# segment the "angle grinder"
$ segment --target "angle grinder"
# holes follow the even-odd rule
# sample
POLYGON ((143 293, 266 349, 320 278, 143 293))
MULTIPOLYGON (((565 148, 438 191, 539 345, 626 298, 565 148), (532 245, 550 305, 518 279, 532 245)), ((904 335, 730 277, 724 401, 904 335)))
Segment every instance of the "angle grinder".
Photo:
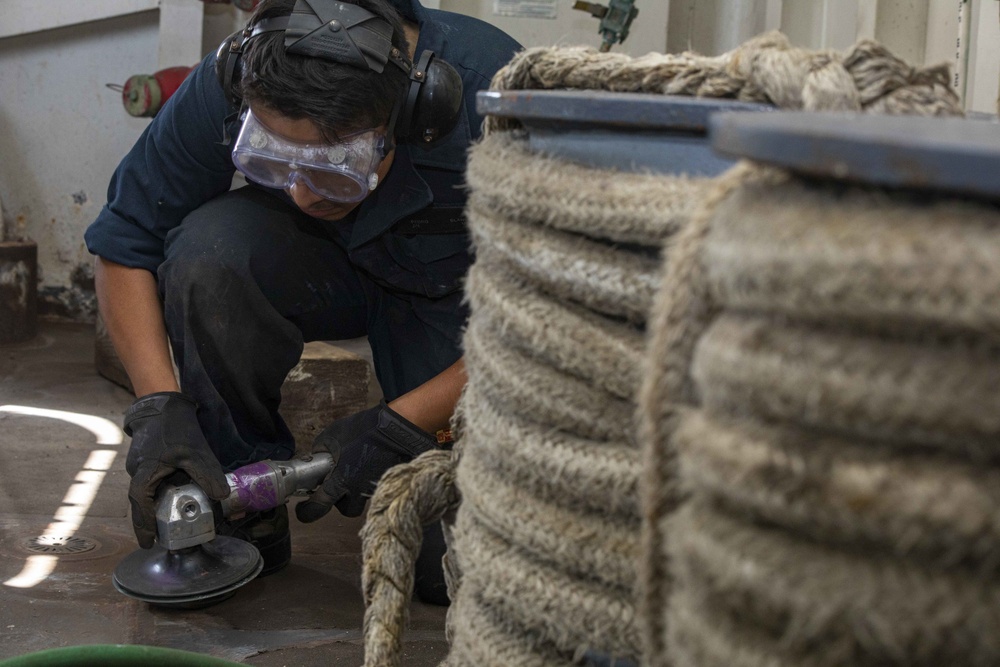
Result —
POLYGON ((215 535, 216 519, 232 517, 242 513, 268 510, 283 504, 293 495, 305 495, 317 487, 332 469, 332 457, 326 452, 308 457, 284 461, 262 461, 242 467, 226 475, 230 490, 228 498, 214 505, 202 489, 195 484, 161 485, 156 502, 157 538, 151 549, 139 549, 125 557, 115 569, 112 581, 117 590, 127 596, 157 605, 192 609, 208 606, 227 598, 258 575, 264 564, 256 546, 238 538, 215 535))

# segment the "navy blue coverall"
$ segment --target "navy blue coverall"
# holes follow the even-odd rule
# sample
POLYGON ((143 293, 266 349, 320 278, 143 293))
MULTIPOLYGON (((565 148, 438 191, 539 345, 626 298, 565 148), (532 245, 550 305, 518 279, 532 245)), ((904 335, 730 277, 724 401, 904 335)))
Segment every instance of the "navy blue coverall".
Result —
POLYGON ((444 140, 431 148, 401 143, 390 171, 378 188, 345 221, 329 222, 305 216, 284 193, 250 185, 231 191, 234 169, 224 136, 235 137, 239 127, 214 73, 214 54, 205 58, 157 115, 113 174, 106 205, 85 234, 89 251, 117 264, 147 269, 157 276, 167 329, 179 370, 182 390, 198 402, 201 429, 225 469, 268 458, 288 459, 296 445, 278 412, 281 384, 300 356, 305 341, 369 337, 378 381, 389 401, 429 380, 461 358, 460 337, 467 314, 462 298, 463 279, 471 261, 468 234, 460 225, 466 194, 462 187, 467 149, 480 133, 482 119, 475 111, 475 96, 521 46, 505 33, 475 18, 424 8, 415 0, 392 0, 402 14, 420 25, 417 54, 428 48, 455 67, 464 83, 464 103, 459 124, 444 140))

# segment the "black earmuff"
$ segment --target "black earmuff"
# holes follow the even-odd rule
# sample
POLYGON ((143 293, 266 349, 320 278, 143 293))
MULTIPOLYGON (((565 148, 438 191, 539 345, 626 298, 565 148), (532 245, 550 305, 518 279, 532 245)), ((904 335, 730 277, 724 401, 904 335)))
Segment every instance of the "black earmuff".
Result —
POLYGON ((459 121, 463 96, 462 80, 454 68, 431 51, 423 51, 415 65, 391 43, 392 29, 389 23, 362 7, 338 0, 297 0, 291 15, 261 20, 255 25, 235 32, 223 41, 216 53, 216 75, 229 103, 236 109, 242 104, 238 91, 243 50, 251 39, 267 32, 284 31, 285 52, 319 58, 379 73, 390 63, 408 74, 409 82, 393 110, 388 126, 395 131, 395 137, 430 145, 447 135, 459 121))
POLYGON ((239 80, 241 75, 239 69, 242 47, 246 40, 245 30, 241 29, 233 33, 221 43, 216 52, 215 73, 227 99, 232 107, 237 108, 241 105, 241 100, 236 90, 236 84, 239 80))
POLYGON ((399 138, 431 145, 450 132, 458 122, 461 112, 463 84, 461 78, 455 69, 445 61, 440 59, 431 51, 424 50, 410 74, 410 81, 397 132, 399 138))

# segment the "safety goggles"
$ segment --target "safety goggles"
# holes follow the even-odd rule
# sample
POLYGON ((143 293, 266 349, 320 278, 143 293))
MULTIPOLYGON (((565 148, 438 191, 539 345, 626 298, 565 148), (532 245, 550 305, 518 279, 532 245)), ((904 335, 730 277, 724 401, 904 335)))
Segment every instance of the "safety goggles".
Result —
POLYGON ((243 124, 232 151, 232 159, 237 169, 250 180, 266 187, 288 189, 297 182, 305 183, 316 195, 335 202, 355 202, 364 199, 378 184, 377 168, 386 155, 384 136, 373 129, 354 134, 337 143, 297 143, 271 132, 248 109, 243 124))

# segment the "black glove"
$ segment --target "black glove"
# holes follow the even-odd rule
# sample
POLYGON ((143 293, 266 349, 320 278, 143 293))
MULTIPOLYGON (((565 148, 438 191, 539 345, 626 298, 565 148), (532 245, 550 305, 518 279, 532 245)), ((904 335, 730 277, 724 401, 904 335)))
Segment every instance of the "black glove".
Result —
POLYGON ((394 466, 411 460, 420 454, 436 447, 437 439, 390 409, 383 400, 379 405, 335 422, 324 430, 315 440, 313 452, 329 451, 333 457, 334 469, 319 488, 311 494, 310 498, 296 506, 296 516, 301 522, 312 522, 327 514, 334 505, 346 517, 360 516, 368 499, 384 472, 394 466))
POLYGON ((208 445, 196 416, 197 404, 185 395, 175 392, 160 392, 147 395, 134 402, 125 412, 124 431, 133 438, 126 460, 126 469, 131 477, 129 492, 133 528, 140 547, 149 548, 153 546, 156 530, 154 497, 161 482, 178 470, 183 471, 212 499, 221 500, 227 497, 230 491, 223 469, 208 445))

